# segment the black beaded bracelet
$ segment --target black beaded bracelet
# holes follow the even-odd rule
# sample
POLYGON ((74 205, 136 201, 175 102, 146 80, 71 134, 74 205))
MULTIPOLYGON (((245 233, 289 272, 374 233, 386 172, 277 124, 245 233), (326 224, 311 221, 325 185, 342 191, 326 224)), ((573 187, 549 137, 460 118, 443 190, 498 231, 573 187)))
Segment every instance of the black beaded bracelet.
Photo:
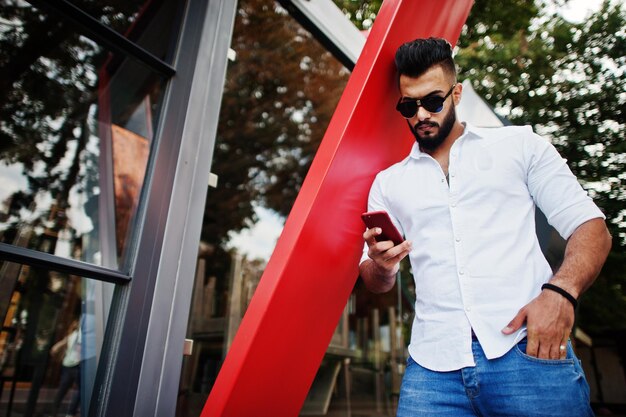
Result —
POLYGON ((547 289, 554 291, 558 293, 568 300, 573 306, 574 310, 576 310, 578 302, 577 301, 572 295, 565 290, 555 285, 548 283, 544 283, 541 288, 542 290, 547 289))

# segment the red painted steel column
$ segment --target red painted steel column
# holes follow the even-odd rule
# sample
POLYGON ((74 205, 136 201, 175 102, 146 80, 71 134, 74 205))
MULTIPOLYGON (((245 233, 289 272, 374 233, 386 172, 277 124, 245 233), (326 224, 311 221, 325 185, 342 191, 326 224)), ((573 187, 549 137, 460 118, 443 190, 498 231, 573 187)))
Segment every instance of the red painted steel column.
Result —
POLYGON ((365 209, 370 185, 378 171, 405 157, 414 141, 404 121, 393 109, 399 95, 395 78, 393 60, 396 48, 404 42, 418 37, 441 36, 455 43, 471 7, 472 0, 385 0, 328 128, 273 254, 238 331, 202 413, 202 417, 225 416, 297 416, 302 406, 341 314, 357 278, 364 227, 359 216, 365 209))

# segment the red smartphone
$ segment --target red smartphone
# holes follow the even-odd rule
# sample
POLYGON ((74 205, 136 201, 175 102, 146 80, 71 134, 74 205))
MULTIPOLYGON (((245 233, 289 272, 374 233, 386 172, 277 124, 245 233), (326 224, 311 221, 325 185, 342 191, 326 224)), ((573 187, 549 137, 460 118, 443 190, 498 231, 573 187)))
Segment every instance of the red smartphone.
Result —
POLYGON ((382 229, 382 233, 376 237, 376 241, 382 241, 391 240, 396 246, 405 240, 392 222, 387 212, 383 211, 373 211, 364 213, 361 216, 368 229, 378 227, 382 229))

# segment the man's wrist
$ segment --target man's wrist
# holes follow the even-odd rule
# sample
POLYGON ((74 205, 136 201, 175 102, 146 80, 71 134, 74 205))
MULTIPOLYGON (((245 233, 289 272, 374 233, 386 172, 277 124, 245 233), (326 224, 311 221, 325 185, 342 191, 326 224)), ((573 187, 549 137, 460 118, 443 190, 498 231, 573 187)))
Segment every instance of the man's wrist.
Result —
POLYGON ((567 300, 573 306, 574 310, 576 310, 578 303, 576 298, 566 290, 561 287, 551 283, 546 283, 542 285, 541 290, 549 290, 555 292, 559 294, 567 300))
POLYGON ((381 293, 389 291, 395 283, 395 275, 389 276, 386 275, 390 272, 383 268, 380 272, 380 268, 372 259, 368 259, 361 264, 359 269, 360 275, 369 291, 376 293, 381 293))
POLYGON ((575 299, 579 299, 581 295, 584 290, 581 285, 577 283, 577 280, 573 278, 571 274, 565 274, 561 272, 563 271, 558 271, 549 281, 550 284, 555 285, 563 289, 573 296, 575 299))
POLYGON ((379 266, 376 262, 372 260, 372 262, 374 270, 376 276, 385 281, 394 280, 396 276, 397 271, 397 267, 392 270, 391 271, 386 268, 379 266))

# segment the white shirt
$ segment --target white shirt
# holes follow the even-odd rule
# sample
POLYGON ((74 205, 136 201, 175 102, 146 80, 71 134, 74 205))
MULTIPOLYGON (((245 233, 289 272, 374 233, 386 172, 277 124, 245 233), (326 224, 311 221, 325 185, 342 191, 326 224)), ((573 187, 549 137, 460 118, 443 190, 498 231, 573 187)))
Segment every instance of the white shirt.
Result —
MULTIPOLYGON (((541 251, 535 231, 535 204, 542 210, 551 225, 566 239, 586 220, 605 217, 580 185, 562 158, 548 141, 533 133, 531 127, 477 128, 467 125, 464 132, 451 148, 449 158, 449 185, 438 162, 415 144, 408 157, 378 174, 371 187, 367 210, 386 210, 403 235, 414 244, 409 256, 415 282, 416 302, 409 351, 412 358, 422 366, 435 371, 449 371, 475 365, 471 347, 471 333, 473 329, 487 357, 491 359, 504 355, 525 334, 525 327, 508 337, 501 332, 520 309, 540 293, 540 287, 552 277, 552 271, 541 251)), ((368 259, 366 244, 361 262, 368 259)))
POLYGON ((66 351, 62 363, 63 366, 67 367, 71 367, 75 366, 79 364, 81 359, 81 334, 78 328, 68 335, 66 351))

